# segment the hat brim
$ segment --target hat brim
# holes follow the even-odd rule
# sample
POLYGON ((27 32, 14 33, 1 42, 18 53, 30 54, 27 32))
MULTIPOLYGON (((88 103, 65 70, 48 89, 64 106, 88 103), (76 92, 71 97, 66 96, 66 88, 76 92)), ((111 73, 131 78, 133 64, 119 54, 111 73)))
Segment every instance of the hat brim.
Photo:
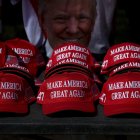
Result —
POLYGON ((63 64, 55 66, 53 68, 46 72, 45 76, 46 78, 56 73, 59 73, 67 71, 67 72, 70 71, 78 71, 87 75, 91 77, 93 76, 91 71, 90 70, 85 68, 78 65, 70 64, 63 64))

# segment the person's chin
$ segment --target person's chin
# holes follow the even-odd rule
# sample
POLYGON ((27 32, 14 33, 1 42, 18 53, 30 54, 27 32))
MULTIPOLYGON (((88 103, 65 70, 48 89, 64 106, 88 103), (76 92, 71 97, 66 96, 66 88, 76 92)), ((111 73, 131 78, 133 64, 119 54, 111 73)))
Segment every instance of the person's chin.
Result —
POLYGON ((88 48, 88 44, 87 41, 84 41, 80 39, 61 39, 56 42, 52 44, 54 45, 52 46, 56 46, 54 47, 67 43, 73 43, 80 44, 84 46, 87 46, 88 48))
POLYGON ((76 39, 68 39, 70 40, 66 40, 62 43, 73 43, 80 44, 84 46, 89 46, 87 45, 89 44, 84 41, 76 39))

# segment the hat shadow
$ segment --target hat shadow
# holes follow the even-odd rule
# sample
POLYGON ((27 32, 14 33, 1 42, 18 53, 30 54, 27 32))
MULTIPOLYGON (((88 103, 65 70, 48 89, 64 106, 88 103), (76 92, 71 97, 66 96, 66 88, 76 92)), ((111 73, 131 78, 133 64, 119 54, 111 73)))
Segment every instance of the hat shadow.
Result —
POLYGON ((85 112, 74 110, 66 110, 62 111, 56 112, 48 115, 46 116, 56 118, 54 117, 58 118, 65 117, 67 118, 72 117, 92 117, 96 116, 96 112, 85 112))

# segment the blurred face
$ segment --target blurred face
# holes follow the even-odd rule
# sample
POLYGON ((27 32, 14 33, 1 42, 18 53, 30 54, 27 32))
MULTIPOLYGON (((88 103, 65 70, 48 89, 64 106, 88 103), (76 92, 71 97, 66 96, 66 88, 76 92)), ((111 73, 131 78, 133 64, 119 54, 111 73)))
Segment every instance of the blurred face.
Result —
POLYGON ((91 33, 93 29, 95 17, 95 10, 94 12, 95 6, 92 2, 94 0, 44 0, 44 3, 41 4, 43 10, 41 10, 42 17, 40 18, 40 22, 45 35, 48 39, 50 44, 52 47, 53 48, 58 45, 67 42, 74 42, 82 44, 86 46, 88 46, 89 41, 90 39, 91 33))

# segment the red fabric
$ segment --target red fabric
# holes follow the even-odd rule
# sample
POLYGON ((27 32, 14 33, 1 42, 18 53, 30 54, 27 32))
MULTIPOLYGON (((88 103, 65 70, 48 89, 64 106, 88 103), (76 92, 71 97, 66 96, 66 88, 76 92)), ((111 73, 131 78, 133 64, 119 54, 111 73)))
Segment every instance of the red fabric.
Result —
POLYGON ((92 72, 87 69, 85 69, 76 65, 68 64, 61 64, 63 65, 59 65, 55 66, 45 74, 45 78, 47 78, 53 75, 54 74, 61 74, 65 72, 77 72, 82 73, 91 77, 93 77, 93 73, 90 73, 92 72))
POLYGON ((101 69, 101 74, 105 74, 110 72, 110 70, 114 68, 129 62, 140 62, 140 45, 138 44, 126 42, 125 43, 117 44, 111 47, 107 52, 107 53, 104 58, 101 69))
POLYGON ((71 69, 75 67, 79 67, 81 69, 85 69, 90 71, 93 72, 96 70, 97 64, 91 54, 89 50, 89 49, 84 46, 80 44, 74 43, 66 43, 55 47, 52 55, 48 62, 46 69, 46 74, 50 72, 53 68, 58 66, 62 68, 62 69, 65 68, 65 65, 70 65, 71 67, 71 69))
POLYGON ((7 68, 11 69, 9 68, 14 68, 18 70, 23 71, 26 73, 29 73, 29 70, 27 69, 25 64, 22 60, 22 59, 19 58, 18 54, 14 53, 16 52, 10 48, 7 47, 7 51, 5 65, 3 66, 7 68))
POLYGON ((26 69, 28 69, 30 74, 34 77, 37 75, 39 69, 45 66, 45 61, 42 55, 37 48, 37 47, 28 42, 28 41, 17 38, 15 39, 7 40, 6 43, 7 47, 11 49, 17 54, 18 58, 18 63, 21 64, 19 63, 24 63, 24 67, 25 65, 26 69))
POLYGON ((3 58, 6 59, 3 61, 5 61, 3 66, 1 68, 0 66, 0 71, 3 71, 16 74, 22 76, 20 77, 24 77, 26 80, 31 81, 32 81, 33 84, 34 79, 32 75, 31 75, 29 71, 26 67, 26 66, 22 60, 21 62, 21 60, 17 54, 10 48, 9 49, 6 45, 5 47, 6 51, 6 55, 5 53, 3 58))
POLYGON ((103 86, 100 97, 99 96, 100 101, 100 105, 101 103, 104 107, 104 112, 105 116, 118 115, 118 114, 131 113, 140 113, 140 77, 140 73, 138 72, 126 72, 128 73, 118 74, 113 76, 108 78, 108 79, 103 86))
POLYGON ((111 70, 110 71, 109 76, 111 76, 118 73, 125 71, 135 71, 133 70, 138 71, 140 71, 140 62, 135 62, 132 61, 122 64, 121 65, 116 67, 111 70))
POLYGON ((38 93, 37 99, 37 103, 42 104, 42 108, 43 114, 50 114, 61 111, 66 110, 76 110, 84 112, 95 112, 94 102, 96 98, 99 93, 98 89, 96 85, 92 79, 85 75, 77 72, 66 72, 62 74, 56 74, 46 79, 41 86, 38 93))
POLYGON ((29 103, 31 103, 36 100, 35 99, 34 93, 31 87, 27 81, 23 78, 14 74, 7 73, 3 72, 0 72, 0 105, 0 112, 5 112, 22 113, 27 113, 28 111, 28 107, 29 103))

